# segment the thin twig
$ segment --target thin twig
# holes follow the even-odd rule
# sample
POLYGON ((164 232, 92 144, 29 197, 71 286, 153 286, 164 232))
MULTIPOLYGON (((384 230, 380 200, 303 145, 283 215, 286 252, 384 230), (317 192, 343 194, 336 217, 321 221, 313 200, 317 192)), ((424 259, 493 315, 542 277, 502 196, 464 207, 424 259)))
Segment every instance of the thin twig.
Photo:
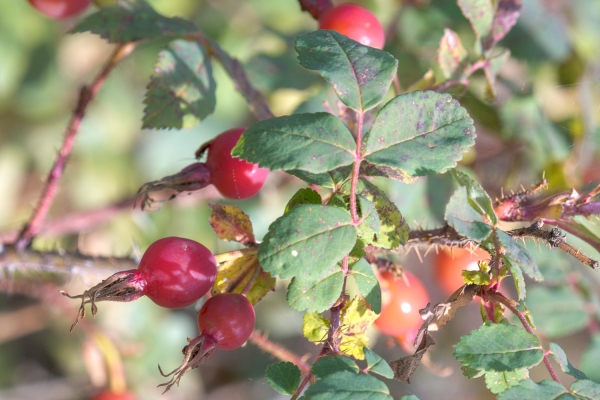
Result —
POLYGON ((280 345, 275 343, 268 339, 268 335, 266 334, 262 335, 260 331, 254 330, 248 340, 253 343, 262 350, 270 354, 280 360, 290 362, 296 365, 303 374, 308 374, 311 368, 303 359, 280 345))
MULTIPOLYGON (((534 334, 533 329, 522 312, 516 308, 514 302, 499 293, 489 293, 488 296, 489 298, 498 302, 509 308, 514 315, 519 319, 527 332, 534 334)), ((547 355, 545 351, 544 352, 543 360, 553 380, 560 383, 556 373, 553 368, 547 355)))
POLYGON ((49 173, 41 195, 37 204, 30 218, 21 231, 15 243, 18 249, 22 250, 30 246, 32 239, 41 231, 43 223, 58 191, 59 183, 67 163, 75 141, 75 137, 78 132, 88 106, 95 97, 105 81, 107 77, 117 64, 129 55, 135 47, 135 43, 127 43, 117 47, 104 67, 93 81, 90 86, 85 86, 81 89, 76 107, 70 122, 66 130, 63 142, 56 159, 49 173))

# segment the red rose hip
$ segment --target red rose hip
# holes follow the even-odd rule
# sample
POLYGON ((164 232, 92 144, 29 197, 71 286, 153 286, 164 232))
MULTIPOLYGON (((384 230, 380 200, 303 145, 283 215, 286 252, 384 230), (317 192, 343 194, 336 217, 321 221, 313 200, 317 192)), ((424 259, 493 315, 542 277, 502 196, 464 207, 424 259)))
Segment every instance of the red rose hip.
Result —
POLYGON ((380 23, 374 15, 368 10, 357 5, 349 4, 343 4, 329 9, 322 14, 319 18, 319 29, 333 30, 365 45, 380 49, 384 48, 385 40, 385 33, 380 23))
POLYGON ((231 152, 244 131, 242 127, 223 132, 218 136, 209 144, 206 164, 210 171, 210 181, 219 191, 223 196, 232 199, 244 199, 249 198, 257 194, 263 186, 269 171, 268 169, 261 168, 256 164, 250 163, 242 159, 232 157, 231 152))
POLYGON ((28 0, 31 5, 43 14, 51 18, 58 19, 68 18, 81 13, 90 6, 91 2, 90 0, 28 0))

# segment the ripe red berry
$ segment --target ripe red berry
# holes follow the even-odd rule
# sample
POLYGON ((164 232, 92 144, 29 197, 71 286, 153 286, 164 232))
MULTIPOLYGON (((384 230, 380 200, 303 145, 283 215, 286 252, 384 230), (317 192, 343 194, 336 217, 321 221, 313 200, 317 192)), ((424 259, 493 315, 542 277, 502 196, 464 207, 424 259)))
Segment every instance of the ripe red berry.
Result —
POLYGON ((160 306, 168 308, 180 308, 191 304, 205 294, 212 286, 216 278, 216 260, 210 251, 201 244, 192 240, 176 237, 167 237, 156 241, 150 245, 144 254, 137 269, 117 272, 80 295, 72 296, 64 291, 60 291, 64 295, 71 298, 78 298, 82 300, 78 315, 75 322, 72 326, 71 331, 85 314, 85 304, 90 303, 93 316, 97 311, 96 302, 103 301, 112 301, 127 302, 135 300, 145 295, 160 306))
POLYGON ((445 249, 436 254, 434 264, 434 272, 438 285, 447 296, 451 294, 464 284, 462 273, 463 270, 478 270, 478 261, 489 259, 489 254, 483 250, 479 249, 473 252, 460 248, 453 248, 452 251, 445 249))
POLYGON ((80 13, 90 6, 92 0, 28 0, 32 6, 45 15, 51 18, 58 19, 68 18, 80 13))
POLYGON ((429 301, 429 296, 425 288, 419 279, 409 272, 405 271, 405 279, 399 278, 389 272, 385 271, 380 274, 379 280, 382 292, 382 309, 380 314, 375 323, 381 332, 387 335, 398 337, 407 335, 417 329, 422 325, 423 321, 419 313, 419 309, 424 308, 429 301))
POLYGON ((167 237, 156 241, 150 245, 142 257, 137 271, 146 282, 144 294, 157 304, 167 308, 181 308, 193 303, 205 294, 212 286, 216 278, 216 262, 212 253, 203 245, 192 240, 176 237, 167 237))
POLYGON ((93 399, 90 400, 137 400, 137 397, 130 393, 129 392, 115 393, 111 391, 105 391, 91 398, 93 399))
POLYGON ((385 33, 380 23, 374 15, 368 10, 357 5, 349 4, 344 4, 329 9, 322 14, 319 19, 319 29, 333 30, 365 45, 380 49, 384 48, 385 40, 385 33))
POLYGON ((238 141, 244 130, 243 128, 237 128, 223 132, 212 141, 209 146, 206 164, 210 170, 211 178, 211 182, 219 191, 223 196, 232 199, 245 199, 254 196, 262 187, 268 174, 268 169, 261 168, 257 165, 231 156, 231 151, 238 141))
POLYGON ((242 294, 228 293, 223 293, 210 298, 206 302, 201 309, 198 315, 198 327, 201 334, 207 336, 211 336, 217 341, 219 349, 229 350, 237 348, 244 344, 248 339, 254 327, 255 321, 255 313, 252 305, 242 294))

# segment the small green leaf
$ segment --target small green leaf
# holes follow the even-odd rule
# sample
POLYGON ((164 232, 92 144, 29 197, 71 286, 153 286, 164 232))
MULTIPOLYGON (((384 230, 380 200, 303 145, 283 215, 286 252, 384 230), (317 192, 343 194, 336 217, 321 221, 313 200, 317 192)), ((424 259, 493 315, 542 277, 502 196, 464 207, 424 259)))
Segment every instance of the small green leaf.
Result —
POLYGON ((196 125, 207 116, 213 113, 216 105, 215 92, 216 88, 210 60, 203 46, 196 42, 191 42, 183 40, 175 40, 159 52, 158 60, 154 68, 154 73, 150 80, 144 100, 145 105, 143 121, 143 128, 172 129, 190 128, 196 125))
POLYGON ((581 357, 580 365, 581 369, 585 372, 590 379, 596 382, 600 383, 600 368, 598 368, 598 360, 600 360, 600 334, 596 334, 591 337, 589 346, 585 349, 581 357))
POLYGON ((549 347, 555 360, 560 366, 563 371, 564 372, 575 377, 576 379, 581 380, 585 380, 589 379, 586 374, 574 367, 569 361, 566 354, 562 348, 558 344, 554 343, 550 343, 549 347))
POLYGON ((377 279, 370 264, 363 258, 360 258, 351 268, 350 272, 352 275, 360 292, 370 306, 372 311, 378 314, 381 312, 381 290, 377 279))
POLYGON ((377 374, 389 379, 393 379, 394 374, 391 368, 387 362, 381 357, 370 349, 365 346, 364 351, 365 358, 368 366, 369 372, 377 374))
POLYGON ((437 60, 444 76, 446 80, 461 80, 466 76, 468 64, 467 59, 468 54, 466 50, 463 46, 460 38, 457 33, 445 27, 443 37, 441 39, 437 54, 437 60))
POLYGON ((512 371, 524 368, 530 368, 541 362, 544 355, 544 351, 538 338, 522 329, 511 325, 503 324, 494 324, 487 322, 482 326, 468 335, 463 336, 455 348, 454 355, 465 366, 485 371, 512 371))
POLYGON ((287 395, 291 395, 295 393, 301 381, 301 371, 296 365, 290 362, 281 362, 267 366, 266 371, 266 380, 273 389, 282 394, 287 395))
POLYGON ((489 285, 490 281, 490 276, 487 272, 476 271, 462 270, 461 273, 464 279, 464 282, 468 284, 474 284, 482 286, 483 285, 489 285))
POLYGON ((354 400, 392 400, 387 387, 383 382, 367 374, 360 374, 349 371, 338 371, 319 380, 308 388, 304 394, 303 398, 307 400, 329 400, 333 399, 354 400))
POLYGON ((526 286, 524 277, 521 269, 518 264, 514 264, 509 261, 504 255, 503 259, 507 265, 508 264, 517 292, 518 300, 524 300, 526 297, 526 286))
POLYGON ((538 329, 542 330, 549 338, 556 338, 566 336, 576 332, 587 326, 589 320, 589 316, 585 310, 585 302, 579 295, 575 293, 566 286, 553 289, 539 286, 534 286, 529 292, 526 302, 528 308, 535 317, 538 329))
POLYGON ((382 107, 374 121, 369 132, 364 136, 364 157, 372 164, 399 169, 412 176, 423 176, 443 172, 452 167, 463 157, 463 152, 474 144, 475 130, 472 120, 465 109, 449 95, 428 91, 423 92, 413 92, 397 96, 382 107))
POLYGON ((341 101, 350 108, 360 112, 363 112, 379 104, 389 89, 392 79, 396 72, 398 61, 387 52, 363 45, 349 38, 334 31, 326 30, 318 30, 307 34, 297 36, 295 40, 295 46, 300 64, 307 69, 315 70, 327 80, 334 88, 341 101))
POLYGON ((497 76, 501 68, 504 64, 510 57, 510 50, 506 50, 488 59, 488 63, 484 67, 484 71, 486 78, 486 89, 485 93, 488 100, 495 100, 496 96, 496 90, 495 85, 497 76))
POLYGON ((98 35, 112 43, 124 43, 150 39, 179 36, 198 32, 197 27, 190 21, 180 18, 168 18, 159 14, 143 0, 119 0, 119 6, 103 8, 81 21, 71 32, 80 33, 88 31, 98 35))
POLYGON ((419 400, 419 398, 417 396, 413 395, 404 395, 400 397, 400 400, 419 400))
POLYGON ((259 247, 258 255, 260 264, 264 270, 283 279, 291 278, 295 276, 308 277, 320 277, 323 272, 330 272, 330 267, 347 255, 354 246, 357 236, 350 215, 344 210, 336 207, 316 205, 299 205, 272 223, 267 234, 259 247))
POLYGON ((552 380, 544 380, 539 383, 534 382, 530 379, 525 379, 518 385, 508 389, 499 395, 498 400, 522 400, 526 399, 553 400, 576 400, 576 397, 569 394, 566 388, 559 383, 552 380))
POLYGON ((286 170, 287 173, 297 177, 302 180, 308 183, 328 188, 333 188, 339 183, 337 179, 337 175, 334 174, 336 170, 322 173, 315 174, 311 173, 298 169, 292 169, 290 170, 286 170))
POLYGON ((353 164, 356 144, 352 135, 339 119, 328 113, 323 112, 311 114, 298 114, 264 120, 252 125, 245 131, 232 151, 232 155, 240 157, 266 168, 273 170, 290 170, 297 169, 313 173, 325 173, 338 167, 353 164))
POLYGON ((455 191, 446 207, 445 218, 450 226, 451 226, 460 234, 478 241, 483 241, 492 232, 492 228, 486 223, 481 214, 474 210, 469 203, 467 195, 467 188, 461 187, 455 191))
POLYGON ((498 220, 493 207, 492 201, 488 195, 478 182, 466 174, 453 168, 451 172, 456 182, 461 186, 466 187, 467 196, 469 203, 479 214, 484 215, 488 218, 492 225, 497 225, 498 220))
POLYGON ((476 46, 477 50, 481 49, 480 41, 491 32, 494 15, 494 5, 492 0, 458 0, 458 4, 463 14, 470 22, 476 34, 478 42, 476 46))
POLYGON ((315 190, 308 188, 302 188, 297 191, 288 202, 285 209, 285 214, 292 210, 296 206, 302 204, 313 204, 318 205, 322 204, 322 199, 320 195, 315 190))
POLYGON ((350 359, 346 357, 340 356, 326 356, 318 359, 313 365, 311 370, 312 374, 322 379, 323 378, 334 373, 342 371, 346 371, 358 374, 359 370, 358 366, 350 359))
POLYGON ((578 399, 591 400, 600 400, 600 384, 597 383, 590 380, 577 380, 571 385, 570 390, 578 399))
POLYGON ((516 241, 506 233, 496 228, 496 233, 498 241, 505 250, 505 254, 503 254, 503 259, 511 265, 516 265, 526 274, 530 277, 538 281, 543 280, 543 277, 539 271, 537 264, 535 260, 524 247, 524 246, 516 241))
POLYGON ((485 380, 486 386, 492 393, 497 394, 501 393, 507 389, 514 386, 518 385, 520 381, 529 378, 529 373, 528 369, 518 369, 520 370, 510 371, 497 372, 495 371, 489 372, 485 374, 485 380))
POLYGON ((306 313, 303 318, 303 323, 302 327, 304 336, 310 341, 314 343, 321 343, 327 339, 329 327, 330 320, 326 318, 321 314, 316 312, 306 313))
POLYGON ((304 275, 300 273, 293 278, 289 286, 286 298, 291 308, 299 311, 306 310, 309 312, 321 312, 328 309, 336 302, 340 295, 343 287, 344 275, 337 263, 322 271, 320 275, 304 275))
POLYGON ((363 240, 366 245, 377 243, 380 229, 380 220, 374 203, 363 196, 359 195, 357 197, 358 202, 357 203, 359 210, 359 217, 363 222, 357 226, 357 235, 363 240))

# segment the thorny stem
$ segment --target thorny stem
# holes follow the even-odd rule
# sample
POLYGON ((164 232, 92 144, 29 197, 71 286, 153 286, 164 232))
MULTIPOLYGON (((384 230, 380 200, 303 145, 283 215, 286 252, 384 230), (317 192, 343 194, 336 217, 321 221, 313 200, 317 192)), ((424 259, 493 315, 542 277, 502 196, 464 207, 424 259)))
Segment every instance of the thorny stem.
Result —
POLYGON ((58 190, 59 182, 62 176, 74 144, 75 137, 78 132, 88 106, 93 100, 105 81, 110 72, 114 69, 116 65, 130 54, 135 49, 136 43, 127 43, 117 47, 106 64, 91 84, 90 86, 85 86, 81 89, 76 107, 70 122, 66 130, 63 142, 56 159, 49 173, 41 195, 35 208, 29 220, 24 226, 19 235, 15 243, 17 249, 22 250, 30 246, 33 238, 41 231, 43 223, 46 217, 58 190))
POLYGON ((303 359, 280 345, 269 340, 267 334, 261 334, 259 330, 254 330, 248 340, 254 344, 262 350, 270 354, 274 357, 280 360, 290 362, 297 366, 303 374, 309 374, 311 368, 303 359))
MULTIPOLYGON (((515 303, 500 293, 490 293, 488 295, 490 299, 497 301, 507 307, 519 319, 527 332, 534 334, 533 330, 526 317, 521 311, 516 308, 515 303)), ((551 364, 546 352, 544 350, 544 355, 543 359, 546 366, 553 380, 560 383, 560 382, 551 364)))

